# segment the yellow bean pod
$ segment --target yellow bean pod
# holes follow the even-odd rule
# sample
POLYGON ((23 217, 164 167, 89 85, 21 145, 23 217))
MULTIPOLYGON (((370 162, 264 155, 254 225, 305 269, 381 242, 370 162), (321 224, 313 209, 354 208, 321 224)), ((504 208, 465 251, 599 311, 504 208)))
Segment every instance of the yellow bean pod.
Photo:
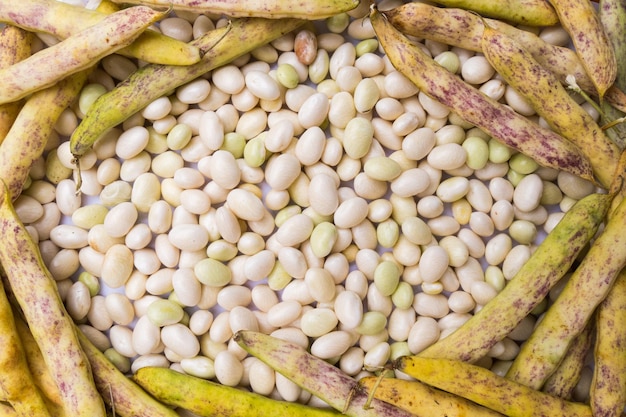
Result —
POLYGON ((486 368, 455 360, 426 358, 415 356, 406 356, 398 359, 394 365, 398 369, 419 380, 436 388, 455 394, 510 417, 592 417, 590 406, 584 404, 565 400, 533 389, 500 376, 486 368))
POLYGON ((77 158, 81 156, 92 146, 95 141, 110 129, 118 125, 154 100, 169 93, 176 88, 246 53, 283 35, 305 23, 301 19, 286 19, 278 20, 259 18, 243 18, 233 20, 230 25, 213 30, 193 42, 204 54, 202 60, 196 64, 188 66, 147 65, 141 68, 109 92, 101 96, 92 104, 87 113, 70 138, 70 149, 77 158))
POLYGON ((551 128, 578 146, 591 163, 599 183, 607 189, 610 185, 614 176, 621 151, 614 142, 609 139, 588 112, 577 103, 553 73, 545 69, 517 42, 508 36, 492 28, 487 24, 484 28, 482 39, 482 50, 488 61, 503 79, 524 97, 551 128))
POLYGON ((28 327, 21 317, 15 316, 15 322, 17 331, 22 342, 30 371, 36 384, 49 403, 51 403, 57 406, 62 406, 62 401, 59 390, 51 375, 50 371, 47 367, 38 345, 28 327))
POLYGON ((15 324, 13 312, 3 284, 0 279, 0 347, 0 370, 0 396, 11 404, 19 416, 27 417, 38 416, 50 416, 48 409, 29 369, 25 352, 15 324))
MULTIPOLYGON (((119 10, 119 6, 109 2, 105 3, 114 5, 115 9, 110 7, 106 9, 99 7, 96 11, 54 0, 25 0, 17 2, 0 2, 0 22, 9 23, 30 31, 47 33, 60 39, 65 39, 80 31, 88 28, 102 21, 106 16, 119 10)), ((176 65, 188 65, 198 62, 201 56, 197 47, 151 30, 147 30, 141 34, 129 45, 120 49, 116 52, 122 55, 136 58, 149 63, 176 65)))
POLYGON ((449 8, 459 8, 471 10, 481 15, 530 26, 546 26, 558 24, 558 17, 553 8, 543 0, 503 0, 499 1, 483 0, 436 0, 436 3, 443 5, 449 8))
POLYGON ((620 415, 626 405, 626 355, 620 347, 626 345, 626 270, 622 270, 606 298, 600 305, 596 314, 596 339, 594 353, 594 371, 590 388, 590 404, 595 416, 609 416, 620 415))
POLYGON ((619 197, 621 201, 606 223, 604 229, 593 242, 585 256, 570 277, 562 291, 544 315, 529 338, 522 346, 519 353, 505 377, 536 389, 540 388, 559 365, 575 337, 584 329, 597 307, 607 295, 620 271, 626 266, 626 236, 623 232, 626 227, 626 199, 619 197))
POLYGON ((108 16, 100 22, 71 36, 52 46, 39 51, 28 58, 6 68, 0 70, 0 83, 4 86, 0 92, 0 104, 18 100, 34 92, 53 85, 67 76, 86 69, 94 65, 103 57, 112 53, 129 44, 135 39, 151 24, 163 17, 164 13, 142 6, 137 6, 121 10, 108 16))
POLYGON ((358 387, 357 382, 338 368, 327 362, 312 355, 302 346, 254 331, 240 331, 235 334, 234 339, 242 348, 302 388, 321 398, 333 408, 348 416, 355 417, 412 417, 411 413, 377 399, 372 399, 368 404, 368 398, 358 387))
POLYGON ((178 413, 171 408, 158 401, 143 390, 131 379, 119 371, 103 353, 98 350, 80 330, 76 329, 79 341, 89 361, 93 374, 94 382, 104 401, 118 415, 125 417, 177 417, 178 413))
POLYGON ((313 0, 303 1, 275 0, 251 0, 245 1, 217 0, 113 0, 119 3, 125 3, 140 4, 152 6, 171 7, 175 10, 182 10, 201 13, 221 14, 232 17, 259 17, 271 19, 294 18, 310 20, 324 19, 356 8, 359 4, 359 0, 331 0, 321 1, 313 0))
POLYGON ((280 401, 232 387, 222 385, 212 381, 184 374, 170 369, 153 367, 146 367, 138 370, 132 378, 151 395, 160 401, 173 407, 179 407, 192 412, 196 415, 209 417, 218 415, 225 416, 270 417, 296 416, 301 417, 334 417, 341 416, 340 412, 330 409, 315 408, 294 402, 280 401))
POLYGON ((503 104, 491 99, 438 64, 405 36, 392 26, 383 13, 373 9, 369 16, 380 43, 392 64, 426 94, 452 110, 466 121, 482 129, 495 139, 531 157, 540 165, 566 171, 580 177, 593 181, 593 173, 589 161, 575 145, 553 131, 544 128, 522 116, 503 104))
POLYGON ((358 385, 378 399, 394 405, 418 416, 441 417, 497 417, 502 415, 459 396, 443 391, 434 388, 419 381, 396 378, 381 378, 373 376, 361 378, 358 385))
POLYGON ((613 47, 600 21, 599 16, 591 2, 587 0, 548 0, 558 14, 560 23, 570 35, 573 45, 583 64, 588 75, 592 79, 601 100, 610 86, 614 83, 617 71, 617 61, 613 47))
POLYGON ((87 79, 89 71, 83 71, 63 79, 56 85, 35 93, 27 99, 6 137, 0 146, 0 177, 4 182, 10 196, 14 200, 20 195, 25 181, 28 177, 31 166, 42 154, 56 122, 61 113, 73 102, 80 92, 87 79))
POLYGON ((518 28, 504 21, 482 17, 473 12, 456 8, 442 8, 419 2, 410 2, 384 12, 390 22, 403 33, 420 38, 424 38, 478 52, 482 52, 482 36, 485 23, 491 27, 513 38, 532 55, 539 63, 558 77, 564 83, 568 75, 573 75, 581 88, 586 92, 595 93, 595 87, 586 73, 585 69, 577 55, 572 49, 551 44, 546 42, 532 32, 518 28))
POLYGON ((555 371, 546 381, 541 391, 566 399, 571 399, 571 394, 579 380, 583 369, 586 364, 587 355, 591 347, 593 333, 592 328, 593 321, 590 321, 583 331, 575 338, 565 356, 563 360, 555 371))
MULTIPOLYGON (((4 68, 25 59, 31 55, 31 45, 34 34, 26 31, 14 26, 8 25, 0 29, 0 68, 4 68)), ((19 102, 0 104, 0 142, 3 140, 14 121, 23 103, 19 102)))
POLYGON ((565 215, 552 231, 544 239, 521 269, 502 291, 454 332, 419 353, 423 357, 456 359, 468 362, 473 362, 486 355, 491 347, 505 336, 545 298, 549 291, 568 271, 578 256, 596 233, 606 214, 612 198, 605 194, 592 194, 577 202, 565 215))
POLYGON ((3 243, 0 247, 0 261, 10 283, 12 292, 20 306, 25 318, 60 391, 64 409, 69 416, 84 417, 105 417, 106 413, 102 399, 95 386, 88 361, 79 343, 74 323, 65 309, 54 280, 45 266, 37 246, 19 219, 13 207, 9 193, 4 183, 0 182, 0 238, 3 243))

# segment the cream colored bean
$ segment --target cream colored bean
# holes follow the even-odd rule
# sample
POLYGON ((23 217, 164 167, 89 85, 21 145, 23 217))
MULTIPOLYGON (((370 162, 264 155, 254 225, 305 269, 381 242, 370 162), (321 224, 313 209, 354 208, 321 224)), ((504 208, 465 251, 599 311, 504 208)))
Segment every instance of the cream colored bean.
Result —
POLYGON ((342 228, 350 228, 355 226, 362 222, 367 216, 368 208, 367 201, 360 197, 352 197, 342 202, 338 207, 333 217, 336 226, 342 228))
POLYGON ((476 303, 471 294, 467 292, 463 291, 455 291, 449 295, 448 300, 448 305, 451 311, 458 313, 470 313, 475 307, 476 303))
POLYGON ((417 318, 415 310, 409 305, 409 308, 401 309, 397 308, 393 310, 390 316, 388 325, 389 337, 396 341, 407 341, 410 333, 410 330, 415 323, 417 318))
POLYGON ((471 284, 470 289, 470 293, 478 305, 484 305, 487 303, 497 295, 497 291, 490 285, 486 282, 482 281, 476 281, 471 284))
MULTIPOLYGON (((76 183, 70 179, 64 179, 57 184, 56 193, 56 202, 61 213, 67 216, 71 216, 73 212, 81 206, 81 195, 76 193, 76 183)), ((43 213, 43 208, 37 207, 40 217, 43 213)), ((16 210, 25 207, 20 207, 18 197, 18 203, 16 206, 16 210)), ((34 219, 28 222, 36 221, 38 219, 34 219)), ((18 210, 18 216, 21 214, 18 210)), ((33 202, 37 202, 33 198, 33 202)))
POLYGON ((513 196, 513 204, 520 210, 528 212, 533 210, 539 206, 543 190, 543 183, 540 177, 536 174, 529 174, 524 177, 515 188, 513 196))
POLYGON ((535 109, 518 91, 508 85, 504 95, 504 99, 507 104, 517 112, 527 117, 535 115, 535 109))
POLYGON ((144 249, 134 250, 134 265, 137 270, 145 274, 151 274, 156 272, 162 265, 154 249, 150 248, 142 248, 144 249))
POLYGON ((127 297, 130 300, 134 301, 138 300, 144 296, 146 292, 145 288, 145 284, 147 280, 147 276, 139 271, 133 271, 133 272, 127 281, 124 287, 124 292, 127 297))
POLYGON ((139 223, 132 227, 125 237, 125 243, 130 249, 137 250, 145 248, 152 240, 152 232, 148 226, 143 223, 139 223))
POLYGON ((384 89, 388 95, 393 98, 400 99, 407 98, 413 96, 419 92, 418 88, 399 71, 393 70, 384 76, 384 89))
POLYGON ((489 180, 489 190, 494 200, 503 200, 512 201, 514 191, 514 187, 509 181, 504 178, 497 177, 489 180))
POLYGON ((259 331, 259 325, 255 315, 247 307, 241 306, 235 306, 231 311, 229 317, 229 323, 231 330, 233 334, 241 330, 259 331))
POLYGON ((512 247, 512 240, 508 235, 503 233, 499 233, 491 238, 486 245, 485 254, 485 258, 487 262, 491 265, 498 265, 503 262, 512 247))
POLYGON ((370 349, 367 352, 364 358, 364 367, 366 370, 373 371, 377 370, 386 363, 388 362, 391 353, 391 349, 389 343, 385 342, 380 342, 370 349))
POLYGON ((112 293, 105 296, 105 306, 109 315, 115 324, 126 326, 130 324, 134 318, 134 309, 129 299, 124 294, 118 293, 112 293))
POLYGON ((385 68, 385 63, 383 59, 379 56, 372 52, 366 52, 358 57, 355 62, 355 67, 359 70, 363 77, 372 77, 382 73, 385 68))
POLYGON ((173 227, 168 234, 168 237, 171 243, 180 250, 184 250, 193 251, 202 249, 207 246, 209 239, 208 232, 202 225, 186 224, 181 224, 173 227))
POLYGON ((330 302, 336 295, 335 283, 331 274, 326 269, 313 267, 314 268, 309 268, 305 274, 304 281, 311 297, 319 303, 330 302))
POLYGON ((481 212, 472 212, 470 216, 469 223, 470 228, 473 232, 479 236, 485 237, 489 237, 494 233, 495 227, 491 217, 485 213, 481 212))
POLYGON ((301 251, 291 246, 280 247, 277 255, 279 261, 287 273, 294 278, 303 278, 307 269, 306 259, 301 251))
POLYGON ((79 321, 86 317, 89 311, 91 303, 91 296, 88 287, 83 282, 77 281, 70 288, 65 300, 65 304, 70 315, 74 320, 79 321))
POLYGON ((131 358, 137 355, 132 345, 132 330, 126 326, 118 325, 113 325, 110 330, 109 335, 111 342, 113 348, 122 355, 128 358, 131 358))
POLYGON ((240 382, 243 375, 243 366, 241 362, 232 352, 226 350, 218 353, 214 359, 214 363, 216 379, 222 384, 228 386, 237 386, 240 382))
POLYGON ((352 93, 354 93, 357 86, 362 79, 361 73, 356 67, 352 66, 344 66, 338 70, 337 75, 335 80, 338 88, 342 91, 346 91, 352 93))
POLYGON ((415 323, 410 330, 407 342, 411 353, 416 354, 428 347, 438 340, 440 335, 440 330, 436 320, 430 317, 425 317, 418 317, 415 323))
POLYGON ((48 263, 48 268, 53 278, 59 283, 75 274, 80 266, 80 263, 77 250, 72 249, 61 249, 48 263))
POLYGON ((451 177, 441 182, 437 188, 436 194, 444 203, 448 203, 456 201, 465 196, 468 192, 470 187, 468 178, 462 177, 451 177))
POLYGON ((172 280, 175 270, 172 268, 162 268, 148 276, 146 283, 146 291, 153 295, 163 295, 173 290, 172 280))
POLYGON ((144 126, 136 126, 124 131, 119 137, 115 149, 115 154, 120 158, 125 159, 129 159, 139 154, 147 146, 149 139, 149 132, 144 126))
POLYGON ((88 245, 88 231, 73 225, 61 224, 51 229, 49 238, 57 245, 62 248, 69 249, 79 249, 88 245))
POLYGON ((104 226, 111 237, 118 238, 124 237, 131 229, 134 225, 138 218, 138 211, 135 205, 130 202, 122 202, 109 210, 104 220, 104 226))
POLYGON ((509 252, 505 258, 502 265, 502 271, 505 279, 509 280, 513 278, 530 257, 531 255, 531 249, 527 246, 522 244, 514 246, 509 252))
POLYGON ((259 221, 265 216, 265 209, 261 200, 256 195, 249 191, 241 188, 237 188, 229 192, 226 201, 229 207, 238 218, 250 221, 259 221))
POLYGON ((312 343, 310 348, 312 354, 322 359, 327 359, 339 356, 346 352, 352 344, 352 337, 349 332, 341 331, 333 331, 318 338, 312 343))
POLYGON ((592 183, 588 181, 580 179, 573 175, 563 174, 559 173, 557 179, 557 183, 559 187, 563 194, 575 200, 578 200, 590 194, 594 191, 594 187, 592 183))
POLYGON ((490 212, 491 217, 496 230, 501 231, 506 230, 512 223, 514 219, 515 215, 513 205, 507 200, 499 200, 494 203, 490 212))
POLYGON ((418 315, 421 316, 436 318, 438 319, 443 317, 448 314, 449 310, 447 299, 443 294, 438 294, 434 295, 422 293, 417 293, 415 297, 413 305, 418 315))
POLYGON ((124 181, 116 180, 105 186, 102 190, 99 196, 101 202, 106 206, 113 206, 121 202, 126 201, 130 201, 131 198, 132 186, 124 181))
POLYGON ((101 276, 102 280, 111 288, 118 288, 123 286, 130 276, 133 269, 133 254, 129 248, 122 244, 115 244, 106 251, 102 265, 101 276))
POLYGON ((212 76, 212 80, 216 87, 228 94, 237 94, 245 87, 245 79, 239 68, 234 65, 226 65, 213 71, 212 76))
POLYGON ((466 162, 467 154, 464 148, 460 145, 456 143, 449 143, 441 145, 435 146, 428 155, 427 158, 428 163, 435 169, 447 170, 451 170, 459 168, 466 162))
POLYGON ((171 278, 171 283, 177 297, 178 302, 179 302, 186 306, 196 306, 200 300, 201 294, 201 284, 195 276, 192 268, 180 268, 175 270, 171 278))
POLYGON ((359 347, 350 347, 341 357, 339 363, 339 367, 342 371, 351 376, 357 375, 363 368, 363 363, 365 352, 359 347))
POLYGON ((195 104, 199 103, 203 101, 208 97, 211 87, 211 85, 208 80, 201 78, 197 79, 189 82, 177 88, 175 93, 178 100, 183 103, 188 104, 195 104))
POLYGON ((161 338, 166 347, 174 352, 183 358, 191 358, 197 355, 200 350, 200 345, 197 337, 193 334, 189 328, 179 323, 168 325, 163 327, 161 331, 161 338))
POLYGON ((246 259, 244 266, 244 274, 247 279, 254 282, 257 282, 262 280, 268 276, 274 267, 276 259, 275 254, 269 250, 262 250, 246 259))
POLYGON ((437 236, 446 236, 454 234, 458 232, 460 228, 460 225, 456 219, 451 216, 444 215, 428 220, 427 224, 430 228, 433 234, 437 236))
POLYGON ((286 326, 293 322, 301 315, 302 310, 302 306, 297 300, 287 300, 274 304, 267 312, 268 316, 267 317, 269 323, 277 328, 286 326))
POLYGON ((322 157, 326 143, 326 137, 324 131, 316 125, 310 128, 305 130, 300 137, 296 144, 295 150, 295 154, 302 165, 307 166, 317 163, 322 157))
POLYGON ((276 233, 276 238, 279 243, 284 246, 294 246, 305 241, 305 240, 309 238, 314 227, 313 222, 310 217, 304 214, 296 214, 285 221, 278 229, 276 233))
POLYGON ((120 169, 119 178, 127 182, 132 182, 142 174, 148 172, 150 169, 152 161, 151 157, 149 153, 145 151, 141 151, 139 154, 122 162, 120 169))
POLYGON ((101 276, 102 267, 104 260, 104 254, 90 247, 86 247, 81 249, 80 249, 78 253, 80 266, 87 272, 95 276, 101 276))
POLYGON ((357 111, 361 113, 368 113, 375 107, 380 97, 380 91, 375 81, 371 78, 363 78, 356 86, 354 93, 354 106, 357 111))
POLYGON ((246 86, 254 95, 264 100, 275 100, 279 98, 281 93, 277 82, 265 72, 254 70, 246 73, 244 78, 246 86))
POLYGON ((442 276, 449 264, 449 255, 445 248, 438 246, 429 246, 423 251, 420 259, 419 268, 420 274, 424 282, 437 282, 442 276))
POLYGON ((273 157, 268 161, 265 174, 267 183, 272 189, 279 190, 285 190, 294 183, 301 171, 301 166, 298 158, 291 154, 280 154, 273 157))
POLYGON ((327 96, 322 93, 314 93, 303 102, 302 105, 298 111, 298 120, 301 126, 306 129, 315 126, 320 126, 327 116, 330 106, 330 102, 327 96))
POLYGON ((96 329, 102 331, 108 331, 113 324, 112 320, 108 315, 105 304, 105 297, 101 295, 97 295, 92 298, 91 303, 89 310, 87 314, 87 319, 91 326, 96 329))

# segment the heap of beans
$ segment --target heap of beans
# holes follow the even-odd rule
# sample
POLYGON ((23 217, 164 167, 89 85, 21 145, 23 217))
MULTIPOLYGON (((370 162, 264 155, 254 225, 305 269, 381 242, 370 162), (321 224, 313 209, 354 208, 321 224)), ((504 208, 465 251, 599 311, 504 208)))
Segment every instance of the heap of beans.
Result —
MULTIPOLYGON (((148 365, 165 367, 292 401, 315 403, 306 393, 239 348, 230 338, 239 329, 254 329, 299 343, 354 377, 370 373, 401 354, 416 353, 453 331, 499 292, 531 254, 541 235, 549 231, 575 201, 594 191, 593 184, 543 167, 493 140, 417 90, 383 57, 363 7, 281 38, 158 99, 103 138, 81 161, 82 194, 76 195, 76 175, 67 139, 92 101, 136 69, 139 64, 119 55, 105 58, 76 104, 61 117, 47 154, 32 169, 28 187, 14 205, 40 247, 44 260, 57 282, 68 311, 88 337, 125 373, 148 365)), ((536 117, 525 102, 499 79, 482 55, 425 40, 424 46, 440 64, 528 117, 536 117)), ((226 20, 181 13, 159 23, 162 32, 186 42, 221 24, 226 20)), ((503 371, 545 307, 545 302, 480 363, 503 371)), ((561 45, 569 42, 563 29, 550 27, 540 35, 561 45)), ((399 4, 394 0, 381 3, 381 9, 399 4)))

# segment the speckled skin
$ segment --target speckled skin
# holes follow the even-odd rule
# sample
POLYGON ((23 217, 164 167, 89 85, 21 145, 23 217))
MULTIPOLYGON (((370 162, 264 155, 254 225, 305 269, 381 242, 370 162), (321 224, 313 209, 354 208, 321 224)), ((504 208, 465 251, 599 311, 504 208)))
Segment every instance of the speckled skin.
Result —
POLYGON ((590 389, 590 403, 595 416, 602 417, 607 417, 620 415, 626 405, 626 271, 622 269, 606 299, 601 303, 596 314, 596 341, 594 353, 594 373, 590 389))
POLYGON ((24 349, 15 325, 13 312, 3 284, 0 279, 0 347, 0 368, 2 372, 0 376, 0 398, 10 403, 20 416, 45 416, 49 414, 42 396, 36 386, 25 355, 24 349))
POLYGON ((36 245, 14 211, 7 189, 2 182, 0 189, 0 238, 3 243, 0 247, 0 261, 7 275, 11 290, 20 306, 57 385, 67 414, 78 417, 102 417, 106 415, 103 402, 95 386, 88 361, 79 343, 74 324, 63 304, 53 279, 46 268, 36 245))
MULTIPOLYGON (((130 3, 143 4, 154 6, 173 7, 174 10, 184 10, 205 13, 223 14, 232 17, 261 17, 273 19, 294 18, 311 20, 324 19, 340 13, 350 11, 358 6, 360 0, 327 0, 323 1, 313 0, 249 0, 245 1, 237 0, 131 0, 130 3)), ((113 0, 120 3, 129 3, 127 0, 113 0)))
POLYGON ((599 16, 591 2, 587 0, 549 0, 549 3, 553 6, 557 13, 562 26, 570 35, 573 44, 588 74, 592 80, 600 97, 602 97, 615 80, 617 71, 617 63, 615 53, 607 35, 600 21, 599 16))
POLYGON ((75 156, 80 157, 92 146, 94 142, 111 128, 119 124, 153 101, 180 86, 242 55, 287 33, 303 24, 304 20, 292 19, 277 20, 258 18, 234 19, 230 25, 212 31, 192 42, 205 54, 199 63, 188 66, 158 65, 147 65, 137 71, 111 91, 99 97, 92 105, 70 139, 70 149, 75 156))
POLYGON ((87 339, 87 337, 78 331, 79 341, 89 361, 96 386, 103 399, 111 409, 115 409, 116 415, 138 417, 178 417, 178 413, 171 408, 155 399, 143 390, 129 378, 118 370, 104 354, 87 339))
POLYGON ((571 394, 579 381, 582 371, 586 364, 587 356, 591 347, 593 334, 592 327, 593 322, 591 320, 583 331, 574 339, 563 360, 553 374, 546 381, 541 391, 563 398, 571 398, 571 394))
MULTIPOLYGON (((105 12, 90 10, 80 6, 75 6, 54 0, 25 0, 17 2, 0 2, 0 21, 14 25, 29 31, 47 33, 60 39, 64 39, 76 33, 100 22, 113 11, 105 12)), ((138 58, 146 62, 164 64, 189 65, 199 61, 200 55, 198 48, 181 41, 154 31, 144 31, 131 44, 120 49, 116 52, 122 55, 138 58)))
POLYGON ((508 107, 488 97, 439 65, 406 37, 391 25, 383 13, 373 10, 369 16, 380 43, 394 67, 400 71, 425 93, 457 113, 461 118, 482 129, 495 139, 531 157, 541 165, 567 171, 577 176, 594 181, 591 165, 576 146, 551 130, 542 128, 537 124, 520 115, 508 107))
POLYGON ((88 71, 82 71, 66 78, 53 86, 35 93, 27 99, 0 147, 0 177, 4 181, 13 200, 19 196, 34 161, 41 157, 49 137, 59 116, 76 97, 87 80, 88 71))
POLYGON ((578 146, 583 154, 589 159, 599 183, 607 189, 611 184, 620 155, 620 149, 602 130, 589 113, 576 102, 554 74, 540 65, 519 43, 496 29, 486 26, 482 38, 482 49, 486 58, 507 83, 516 89, 533 107, 551 128, 578 146))
POLYGON ((503 0, 499 1, 483 0, 436 0, 436 2, 447 7, 453 7, 472 10, 482 15, 529 26, 549 26, 558 23, 558 19, 556 14, 552 8, 543 0, 503 0))
POLYGON ((620 0, 600 0, 598 11, 601 23, 613 47, 618 63, 617 73, 615 83, 622 90, 626 88, 626 3, 620 0))
POLYGON ((304 417, 332 417, 342 415, 335 410, 316 408, 297 403, 276 400, 258 394, 195 377, 164 368, 146 367, 138 370, 133 377, 135 381, 149 393, 162 402, 171 406, 184 408, 200 416, 236 416, 259 417, 281 417, 285 416, 304 417))
POLYGON ((544 315, 541 321, 536 327, 530 337, 522 346, 518 355, 506 375, 510 379, 531 387, 540 388, 554 371, 561 361, 572 341, 584 328, 593 315, 596 308, 608 294, 619 273, 626 265, 626 236, 624 232, 626 225, 626 199, 622 199, 619 205, 610 217, 601 234, 597 237, 557 298, 544 315))
MULTIPOLYGON (((5 68, 26 58, 31 55, 31 44, 35 34, 13 26, 6 26, 0 30, 0 68, 5 68)), ((8 103, 0 106, 0 142, 3 140, 14 121, 23 103, 19 102, 8 103)))
POLYGON ((564 400, 560 398, 546 394, 510 380, 498 375, 486 368, 454 360, 423 358, 416 356, 400 357, 395 364, 397 368, 423 382, 448 392, 456 394, 510 417, 592 417, 591 410, 588 405, 564 400))
POLYGON ((385 12, 390 22, 402 32, 420 38, 432 39, 437 41, 482 53, 481 39, 485 23, 519 42, 540 64, 554 73, 563 83, 568 75, 573 75, 582 89, 590 93, 595 93, 595 88, 585 71, 581 61, 572 49, 548 43, 533 33, 516 27, 503 21, 481 17, 471 12, 462 9, 434 7, 423 3, 411 2, 385 12))
POLYGON ((114 52, 129 44, 134 40, 151 24, 162 17, 165 14, 143 6, 138 6, 122 10, 108 16, 100 22, 71 36, 60 42, 42 50, 15 64, 0 70, 0 83, 4 86, 0 91, 0 104, 18 100, 34 92, 53 85, 67 76, 89 68, 98 62, 101 58, 114 52))
POLYGON ((502 339, 543 300, 553 286, 564 276, 580 253, 594 235, 602 222, 610 202, 610 197, 604 194, 593 194, 581 200, 567 212, 565 216, 538 247, 530 258, 517 274, 496 297, 456 331, 418 354, 425 357, 455 359, 472 362, 484 356, 495 343, 502 339))
POLYGON ((358 383, 369 392, 373 391, 375 398, 395 405, 418 416, 441 417, 493 417, 502 416, 502 414, 478 405, 459 396, 433 388, 419 381, 396 378, 380 378, 376 376, 361 378, 358 383))
POLYGON ((369 408, 364 407, 368 399, 366 394, 359 388, 355 380, 333 365, 312 355, 299 345, 253 331, 240 331, 234 337, 235 341, 245 350, 265 363, 301 387, 322 399, 335 409, 350 417, 410 417, 415 415, 379 400, 373 399, 369 408))

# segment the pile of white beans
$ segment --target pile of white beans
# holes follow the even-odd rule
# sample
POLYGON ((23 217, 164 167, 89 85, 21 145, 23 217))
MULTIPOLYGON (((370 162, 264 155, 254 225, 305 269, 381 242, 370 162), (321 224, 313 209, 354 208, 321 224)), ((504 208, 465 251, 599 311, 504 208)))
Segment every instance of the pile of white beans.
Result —
MULTIPOLYGON (((420 92, 385 60, 366 16, 367 6, 317 24, 318 35, 308 31, 289 34, 156 100, 99 141, 81 161, 81 195, 75 193, 77 175, 67 140, 91 102, 137 68, 137 63, 116 54, 104 59, 77 102, 61 116, 45 157, 33 166, 27 187, 14 206, 36 241, 70 314, 85 333, 124 373, 146 366, 161 366, 290 401, 321 405, 319 401, 244 352, 231 339, 240 328, 256 330, 299 343, 356 378, 375 371, 397 356, 418 352, 450 333, 491 300, 529 257, 543 234, 550 231, 575 201, 595 190, 592 184, 538 164, 496 142, 420 92)), ((425 40, 423 45, 439 63, 526 116, 536 118, 526 102, 502 82, 481 55, 425 40)), ((481 364, 502 373, 530 332, 548 300, 489 352, 481 364)), ((226 21, 183 13, 160 22, 162 32, 187 42, 226 21)), ((559 27, 542 31, 544 39, 566 45, 569 39, 559 27)), ((381 9, 400 4, 394 0, 381 3, 381 9)))

